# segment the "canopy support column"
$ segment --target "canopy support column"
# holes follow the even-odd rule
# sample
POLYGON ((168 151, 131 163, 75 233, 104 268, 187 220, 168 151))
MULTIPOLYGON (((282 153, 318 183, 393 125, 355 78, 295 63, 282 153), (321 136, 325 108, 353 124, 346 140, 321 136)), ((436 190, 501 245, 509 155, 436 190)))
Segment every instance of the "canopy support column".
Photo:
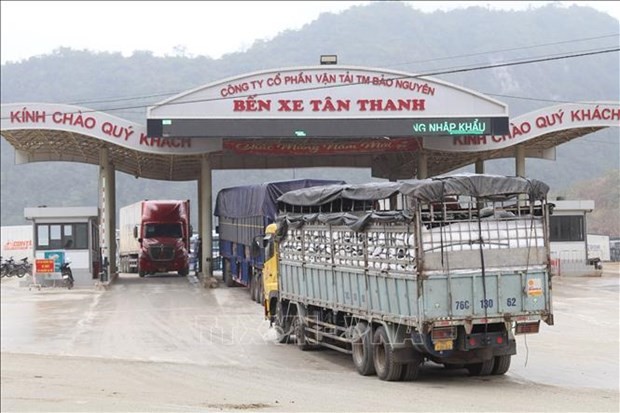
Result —
POLYGON ((484 174, 485 172, 484 164, 484 160, 477 160, 475 163, 475 173, 478 174, 484 174))
POLYGON ((203 275, 203 262, 202 249, 204 241, 202 237, 203 215, 204 209, 205 207, 202 201, 202 195, 203 191, 202 184, 202 174, 200 174, 197 181, 198 186, 197 190, 198 208, 197 212, 198 220, 198 227, 194 230, 198 232, 200 249, 200 255, 196 255, 197 262, 196 265, 196 275, 203 275))
MULTIPOLYGON (((515 176, 525 177, 525 149, 523 145, 517 145, 515 149, 515 176)), ((520 194, 519 197, 519 204, 524 206, 527 200, 524 194, 520 194)))
POLYGON ((100 244, 103 248, 102 260, 108 259, 108 263, 106 279, 101 281, 111 281, 115 277, 117 272, 116 263, 116 211, 115 170, 114 166, 109 159, 109 153, 107 148, 100 148, 99 176, 100 198, 101 221, 100 224, 100 233, 101 237, 100 244))
POLYGON ((428 178, 428 158, 426 154, 424 153, 418 153, 418 162, 417 175, 417 179, 424 179, 428 178))
POLYGON ((204 154, 201 159, 200 190, 199 188, 200 200, 200 209, 199 214, 201 215, 200 226, 200 236, 202 240, 201 262, 204 263, 203 272, 206 287, 206 280, 213 277, 212 236, 212 219, 213 215, 212 206, 212 173, 211 164, 207 154, 204 154))
POLYGON ((525 149, 523 145, 517 145, 515 149, 515 174, 516 176, 525 177, 525 149))

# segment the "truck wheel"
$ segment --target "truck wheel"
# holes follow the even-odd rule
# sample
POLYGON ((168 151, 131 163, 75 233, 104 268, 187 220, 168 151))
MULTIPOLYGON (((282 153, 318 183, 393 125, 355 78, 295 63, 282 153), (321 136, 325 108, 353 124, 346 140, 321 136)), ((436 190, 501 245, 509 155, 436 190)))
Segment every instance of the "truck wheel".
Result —
POLYGON ((402 381, 415 381, 419 375, 419 371, 421 363, 421 359, 404 365, 402 367, 402 371, 400 379, 402 381))
POLYGON ((183 269, 178 271, 178 275, 182 277, 184 277, 188 275, 189 273, 189 267, 187 267, 183 269))
POLYGON ((381 380, 390 381, 395 381, 400 379, 403 365, 394 362, 393 350, 386 332, 384 326, 379 326, 376 330, 373 337, 373 349, 374 365, 377 375, 381 380))
POLYGON ((352 356, 354 364, 359 374, 364 376, 375 375, 375 370, 373 357, 372 336, 372 330, 366 322, 358 322, 353 329, 352 348, 352 356))
POLYGON ((254 274, 251 274, 250 276, 249 289, 250 297, 252 301, 257 302, 257 295, 256 282, 256 278, 254 274))
POLYGON ((294 332, 296 337, 296 342, 299 349, 303 351, 307 351, 312 349, 312 345, 308 343, 304 327, 304 322, 299 315, 295 320, 294 332))
POLYGON ((223 279, 227 287, 233 287, 235 283, 234 282, 232 278, 231 270, 231 266, 229 260, 224 258, 223 263, 223 269, 222 273, 223 275, 223 279))
POLYGON ((277 340, 279 344, 289 343, 290 339, 291 327, 290 317, 286 314, 284 312, 283 306, 282 302, 277 302, 276 306, 275 323, 275 330, 277 334, 277 340))
POLYGON ((494 357, 494 365, 491 375, 503 375, 509 370, 511 361, 511 355, 503 355, 494 357))
POLYGON ((468 371, 470 376, 486 376, 491 374, 493 370, 494 366, 494 358, 490 359, 480 363, 469 364, 465 366, 468 371))
POLYGON ((262 281, 262 275, 258 275, 257 285, 257 289, 258 303, 262 306, 264 306, 265 299, 263 282, 262 281))

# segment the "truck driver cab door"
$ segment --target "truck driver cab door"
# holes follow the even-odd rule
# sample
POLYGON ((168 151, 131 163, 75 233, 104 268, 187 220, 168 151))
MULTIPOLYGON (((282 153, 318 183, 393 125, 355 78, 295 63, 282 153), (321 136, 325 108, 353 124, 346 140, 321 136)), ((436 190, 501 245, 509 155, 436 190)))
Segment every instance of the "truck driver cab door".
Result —
POLYGON ((262 246, 265 252, 265 258, 263 270, 263 286, 265 293, 265 316, 269 318, 274 316, 277 303, 278 291, 278 270, 277 245, 275 241, 275 224, 272 224, 267 227, 265 236, 262 239, 262 246))

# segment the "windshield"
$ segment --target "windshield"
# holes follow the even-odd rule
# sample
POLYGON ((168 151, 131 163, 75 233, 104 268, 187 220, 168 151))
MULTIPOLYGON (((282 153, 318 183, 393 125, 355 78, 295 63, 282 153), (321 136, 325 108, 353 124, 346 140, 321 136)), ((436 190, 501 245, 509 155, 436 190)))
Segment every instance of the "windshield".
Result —
POLYGON ((144 236, 145 238, 164 237, 178 238, 182 238, 182 228, 180 223, 151 223, 145 225, 144 236))

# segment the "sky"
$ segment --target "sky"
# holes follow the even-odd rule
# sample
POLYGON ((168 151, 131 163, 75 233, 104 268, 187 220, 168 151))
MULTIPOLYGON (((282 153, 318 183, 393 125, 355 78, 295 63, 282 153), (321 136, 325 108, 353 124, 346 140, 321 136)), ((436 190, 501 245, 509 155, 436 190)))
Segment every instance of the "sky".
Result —
MULTIPOLYGON (((35 56, 51 53, 61 47, 98 52, 119 52, 128 57, 135 51, 151 51, 156 56, 184 55, 189 57, 203 55, 218 59, 225 54, 247 50, 255 40, 270 40, 282 31, 299 29, 317 19, 322 12, 338 13, 355 6, 371 3, 367 1, 134 1, 2 1, 0 3, 0 51, 2 64, 10 61, 15 62, 35 56)), ((414 8, 427 12, 438 10, 448 10, 476 5, 493 9, 521 10, 553 3, 568 7, 573 4, 591 7, 611 15, 620 21, 620 1, 404 1, 414 8)))

